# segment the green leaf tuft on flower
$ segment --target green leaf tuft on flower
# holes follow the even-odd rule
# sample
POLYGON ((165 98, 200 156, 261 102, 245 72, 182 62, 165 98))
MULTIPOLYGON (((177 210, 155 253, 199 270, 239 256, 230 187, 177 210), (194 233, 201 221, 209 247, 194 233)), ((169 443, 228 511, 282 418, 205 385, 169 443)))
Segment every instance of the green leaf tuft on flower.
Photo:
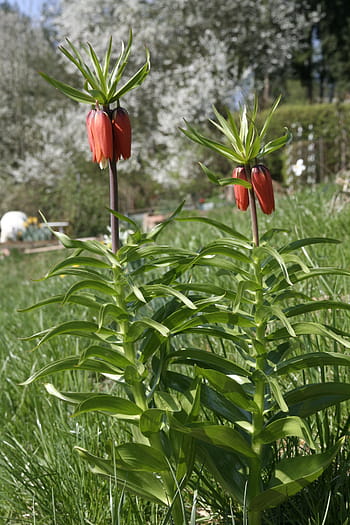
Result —
POLYGON ((44 73, 40 72, 40 75, 48 82, 66 96, 77 102, 91 104, 98 103, 105 106, 117 101, 128 92, 133 89, 142 84, 150 70, 150 54, 146 48, 146 59, 145 63, 122 87, 118 89, 119 84, 121 80, 128 62, 132 43, 132 32, 130 31, 128 43, 125 48, 123 42, 121 53, 111 69, 110 68, 112 52, 112 37, 109 38, 106 51, 102 62, 99 58, 93 47, 90 43, 81 47, 91 65, 91 68, 86 62, 84 57, 76 47, 66 38, 67 48, 62 45, 58 48, 72 64, 76 67, 83 77, 84 81, 84 91, 79 90, 53 78, 44 73))

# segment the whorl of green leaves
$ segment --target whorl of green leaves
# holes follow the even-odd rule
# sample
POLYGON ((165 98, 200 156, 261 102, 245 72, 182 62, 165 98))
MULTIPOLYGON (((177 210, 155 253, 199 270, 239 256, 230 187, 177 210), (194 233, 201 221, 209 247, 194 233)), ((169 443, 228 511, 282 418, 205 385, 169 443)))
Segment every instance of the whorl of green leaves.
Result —
MULTIPOLYGON (((227 118, 220 114, 214 106, 213 111, 217 121, 209 120, 227 139, 227 144, 218 142, 210 138, 205 136, 186 121, 187 129, 180 129, 186 136, 195 142, 216 152, 235 163, 239 164, 248 165, 285 146, 291 139, 291 133, 286 129, 285 134, 266 143, 265 139, 272 119, 281 99, 280 95, 272 106, 260 130, 257 127, 258 102, 255 96, 253 111, 249 111, 246 105, 243 106, 239 115, 239 123, 237 124, 235 120, 235 115, 227 109, 227 118)), ((212 182, 222 185, 231 184, 240 184, 247 187, 251 187, 239 179, 221 179, 201 164, 202 169, 212 182)))
POLYGON ((128 62, 132 44, 132 33, 130 29, 128 42, 126 48, 122 42, 122 49, 118 57, 111 68, 112 46, 112 36, 109 40, 103 62, 101 63, 96 53, 91 44, 82 46, 83 54, 67 39, 67 47, 59 46, 59 50, 71 61, 84 78, 84 92, 67 84, 53 78, 42 72, 39 73, 43 78, 66 96, 77 102, 89 104, 94 104, 97 102, 104 106, 115 102, 120 99, 129 91, 142 84, 150 70, 150 55, 146 48, 146 62, 132 77, 121 86, 119 86, 121 80, 128 62), (86 57, 90 60, 90 65, 86 64, 86 57))

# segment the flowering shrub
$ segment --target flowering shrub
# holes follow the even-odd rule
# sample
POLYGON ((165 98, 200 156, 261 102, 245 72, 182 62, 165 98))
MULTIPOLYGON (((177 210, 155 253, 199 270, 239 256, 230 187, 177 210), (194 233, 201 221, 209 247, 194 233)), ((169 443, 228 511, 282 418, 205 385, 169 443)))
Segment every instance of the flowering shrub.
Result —
MULTIPOLYGON (((98 457, 81 447, 75 449, 96 474, 116 477, 128 491, 167 508, 165 523, 195 523, 195 502, 190 518, 183 502, 183 493, 194 484, 193 477, 216 479, 227 495, 241 505, 250 525, 260 525, 263 511, 296 493, 319 476, 335 457, 345 438, 340 435, 329 449, 322 450, 310 423, 317 412, 349 398, 349 386, 335 380, 304 385, 298 380, 303 371, 327 365, 350 366, 350 356, 338 350, 350 349, 349 335, 336 328, 312 319, 312 312, 350 308, 349 304, 311 297, 302 285, 305 281, 333 274, 350 276, 346 269, 312 266, 302 250, 309 245, 339 242, 328 238, 299 239, 277 246, 272 245, 277 228, 259 236, 256 197, 264 214, 274 210, 274 199, 270 173, 261 160, 288 142, 289 133, 265 144, 266 132, 278 104, 277 99, 259 132, 256 123, 258 108, 256 103, 251 114, 243 107, 238 127, 231 113, 226 119, 215 110, 218 122, 214 125, 228 138, 229 146, 205 137, 189 124, 184 132, 189 138, 225 156, 238 165, 229 179, 224 179, 203 166, 203 170, 215 184, 235 184, 238 207, 251 210, 253 241, 247 238, 228 225, 206 217, 180 217, 181 206, 169 217, 150 232, 144 234, 133 220, 122 216, 111 205, 111 215, 126 222, 132 233, 120 249, 112 227, 112 249, 93 241, 74 240, 59 232, 54 233, 64 246, 75 251, 51 269, 45 278, 71 274, 78 279, 61 294, 44 300, 28 309, 55 304, 78 304, 86 310, 83 320, 77 317, 29 336, 27 340, 38 340, 35 349, 61 335, 77 337, 80 341, 79 352, 47 364, 27 379, 26 384, 66 370, 93 372, 109 379, 108 385, 102 381, 98 392, 60 392, 50 383, 46 384, 47 391, 75 407, 74 416, 89 412, 100 412, 129 424, 131 441, 122 443, 116 434, 111 457, 98 457), (196 221, 218 232, 218 237, 195 251, 158 243, 159 234, 169 228, 173 221, 196 221), (307 446, 305 454, 273 457, 272 447, 291 436, 307 446), (308 352, 303 346, 304 336, 332 340, 333 351, 308 352)), ((87 128, 94 161, 108 163, 113 178, 116 158, 129 156, 129 128, 125 113, 115 114, 95 108, 88 118, 87 128), (113 133, 114 121, 126 132, 125 142, 113 133)), ((116 99, 114 94, 109 101, 96 91, 95 78, 88 78, 92 88, 84 97, 64 88, 67 94, 90 102, 94 94, 103 105, 116 99)), ((92 53, 95 70, 102 80, 104 69, 92 53)), ((75 57, 77 68, 86 72, 86 66, 75 57)), ((202 498, 211 490, 211 483, 207 482, 202 498)))

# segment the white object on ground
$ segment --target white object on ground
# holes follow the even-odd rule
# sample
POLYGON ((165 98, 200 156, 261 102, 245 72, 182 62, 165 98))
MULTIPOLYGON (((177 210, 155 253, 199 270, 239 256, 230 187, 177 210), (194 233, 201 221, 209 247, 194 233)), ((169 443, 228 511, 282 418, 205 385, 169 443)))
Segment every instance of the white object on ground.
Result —
POLYGON ((0 238, 0 242, 13 241, 18 239, 18 233, 25 230, 25 223, 27 219, 27 215, 20 211, 9 211, 4 214, 1 219, 0 222, 1 233, 0 238))

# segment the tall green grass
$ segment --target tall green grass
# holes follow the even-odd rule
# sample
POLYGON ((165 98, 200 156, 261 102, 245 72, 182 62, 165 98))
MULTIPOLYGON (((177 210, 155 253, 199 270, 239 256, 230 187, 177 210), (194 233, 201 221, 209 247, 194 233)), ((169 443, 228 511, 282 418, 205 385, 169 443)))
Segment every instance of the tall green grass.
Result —
MULTIPOLYGON (((41 383, 24 387, 19 384, 35 369, 49 361, 74 352, 72 340, 64 337, 46 344, 39 353, 31 351, 32 345, 19 338, 70 318, 69 307, 47 307, 44 311, 21 314, 16 311, 49 295, 61 293, 62 279, 33 282, 45 274, 49 267, 64 257, 64 252, 59 251, 45 255, 26 255, 14 254, 0 260, 0 295, 1 299, 0 322, 0 411, 2 422, 0 429, 0 523, 8 524, 77 525, 83 524, 106 525, 162 524, 162 515, 157 507, 135 499, 131 501, 124 493, 123 487, 111 480, 96 478, 73 452, 74 445, 82 446, 100 455, 109 451, 111 441, 123 442, 127 428, 117 422, 113 424, 102 415, 86 415, 72 419, 69 407, 48 396, 41 383)), ((308 249, 304 254, 316 265, 350 267, 350 204, 339 211, 330 208, 334 188, 325 186, 291 196, 277 195, 275 215, 261 217, 261 232, 271 228, 286 230, 276 234, 276 242, 279 246, 296 237, 325 236, 341 239, 342 244, 308 249)), ((350 505, 348 443, 332 467, 320 479, 280 508, 272 510, 265 516, 265 524, 349 525, 350 505)), ((233 523, 232 512, 236 523, 241 523, 242 517, 221 491, 199 472, 197 482, 207 487, 207 500, 198 502, 203 514, 197 516, 197 523, 233 523)), ((180 223, 171 224, 160 241, 197 250, 218 234, 215 230, 196 223, 180 223)), ((349 404, 343 403, 332 409, 318 414, 310 423, 321 442, 326 446, 339 434, 348 432, 349 423, 349 404)), ((350 295, 350 282, 345 276, 309 283, 307 292, 319 297, 336 297, 348 302, 350 295)), ((63 390, 83 390, 102 387, 94 376, 69 373, 55 376, 55 385, 63 390)), ((250 230, 249 215, 238 211, 229 205, 212 211, 212 216, 227 223, 248 236, 250 230)), ((321 378, 333 378, 341 374, 340 381, 349 381, 350 377, 342 370, 326 368, 317 371, 321 378)), ((345 312, 339 312, 335 319, 328 320, 346 332, 350 332, 350 318, 345 312)), ((303 344, 311 350, 324 343, 317 338, 305 338, 303 344)), ((280 444, 287 450, 294 446, 292 439, 280 444)), ((328 313, 323 311, 321 321, 327 322, 328 313)), ((305 374, 304 382, 312 382, 313 378, 305 374)))

